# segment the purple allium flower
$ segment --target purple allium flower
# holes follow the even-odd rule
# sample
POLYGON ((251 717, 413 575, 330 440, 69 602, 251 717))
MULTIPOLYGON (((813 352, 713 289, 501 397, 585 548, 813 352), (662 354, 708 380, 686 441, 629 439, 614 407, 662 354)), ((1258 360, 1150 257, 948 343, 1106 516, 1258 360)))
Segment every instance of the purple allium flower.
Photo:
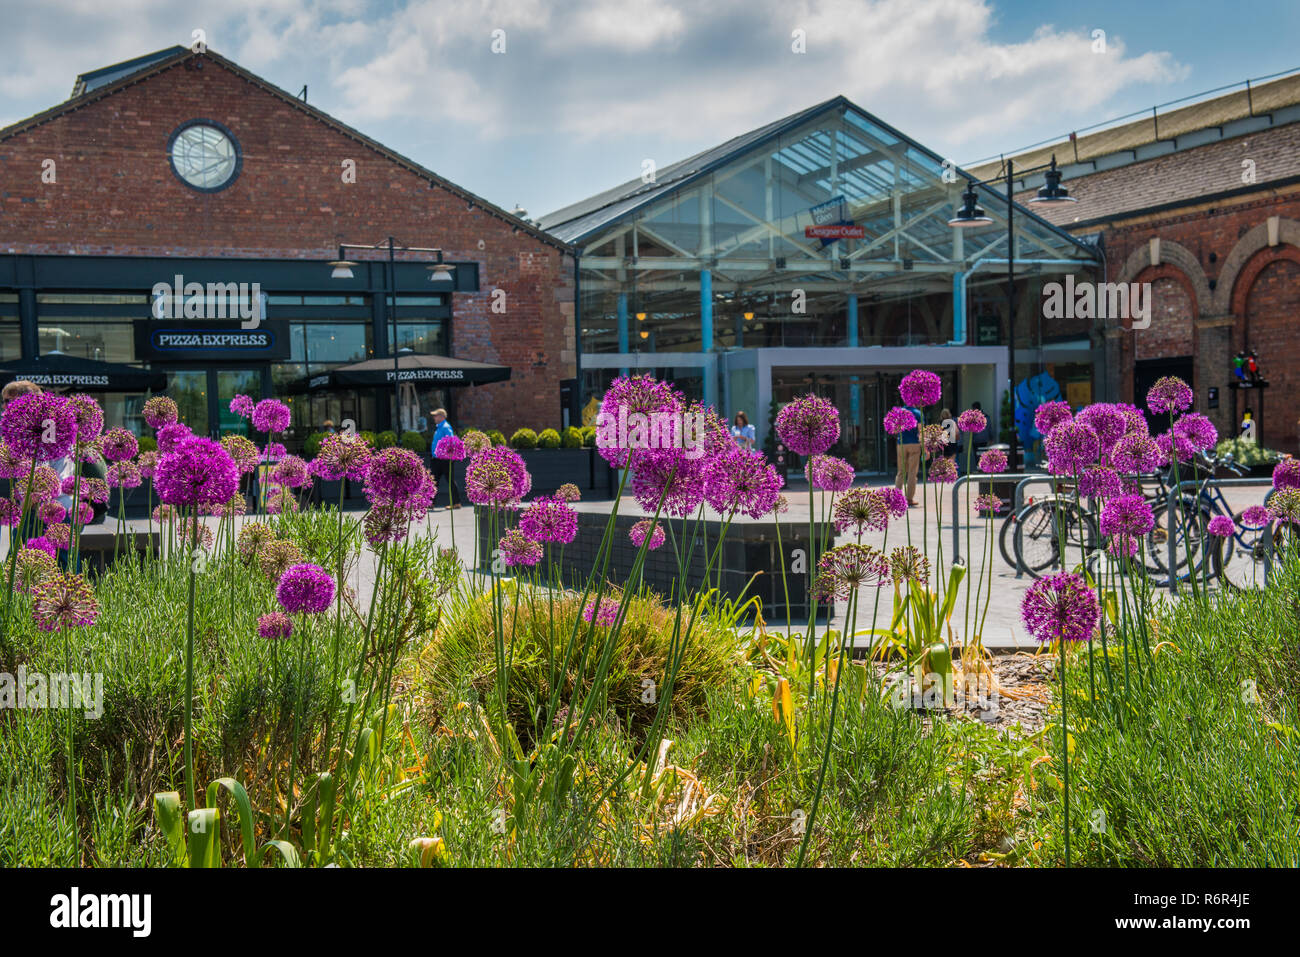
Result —
POLYGON ((29 473, 31 463, 14 452, 4 441, 0 439, 0 478, 15 478, 29 473))
POLYGON ((1107 546, 1108 553, 1117 558, 1132 558, 1137 555, 1139 548, 1138 540, 1132 536, 1121 534, 1110 537, 1107 546))
POLYGON ((1257 529, 1265 527, 1272 521, 1273 517, 1267 508, 1261 505, 1253 505, 1243 511, 1240 517, 1240 521, 1243 527, 1257 529))
POLYGON ((505 464, 499 460, 486 461, 478 464, 481 453, 472 457, 465 476, 465 495, 473 505, 501 508, 517 501, 514 492, 514 485, 509 471, 505 464))
POLYGON ((957 478, 957 467, 953 458, 940 456, 933 459, 927 475, 928 481, 944 484, 953 484, 957 478))
POLYGON ((177 422, 179 415, 177 404, 170 398, 166 396, 154 396, 145 402, 142 410, 142 414, 147 424, 152 428, 156 430, 165 425, 177 422))
POLYGON ((932 457, 942 455, 948 444, 948 438, 946 430, 939 424, 922 425, 919 436, 920 442, 927 456, 932 457))
POLYGON ((68 404, 72 408, 77 426, 76 444, 81 445, 88 445, 102 434, 104 422, 104 413, 98 402, 89 395, 77 394, 67 397, 68 404))
POLYGON ((98 504, 107 503, 109 496, 109 486, 105 480, 95 477, 83 477, 82 498, 86 501, 98 504))
POLYGON ((78 504, 77 515, 77 525, 84 525, 92 521, 94 516, 93 509, 91 505, 83 501, 78 504))
POLYGON ((282 443, 274 442, 268 442, 263 452, 264 460, 270 462, 283 457, 287 452, 286 448, 282 443))
MULTIPOLYGON (((685 517, 695 510, 704 499, 705 487, 704 473, 705 465, 703 459, 692 459, 678 449, 656 449, 637 454, 630 486, 632 494, 643 509, 653 513, 657 508, 670 517, 685 517)), ((714 476, 713 483, 716 498, 721 502, 725 494, 720 490, 725 481, 724 477, 714 476)))
POLYGON ((599 453, 610 464, 620 468, 627 467, 637 446, 649 443, 648 433, 644 444, 636 436, 647 431, 651 423, 662 425, 679 422, 683 403, 681 397, 671 386, 648 375, 629 376, 623 376, 613 380, 602 398, 600 409, 596 418, 596 446, 599 453))
POLYGON ((968 409, 959 415, 957 421, 958 429, 963 432, 970 433, 977 433, 983 431, 987 426, 987 418, 981 410, 975 409, 968 409))
POLYGON ((890 516, 883 497, 874 490, 865 488, 851 488, 836 500, 832 513, 832 520, 837 532, 842 533, 851 527, 859 537, 867 529, 883 532, 887 527, 890 516))
POLYGON ((97 618, 99 609, 93 590, 81 574, 62 573, 48 576, 32 588, 32 613, 37 627, 46 632, 59 631, 67 628, 93 625, 97 618))
POLYGON ((54 543, 48 540, 48 538, 42 536, 28 539, 25 546, 27 548, 40 550, 45 552, 52 558, 57 558, 57 548, 54 543))
POLYGON ((1204 451, 1212 448, 1217 444, 1218 438, 1217 430, 1211 421, 1205 416, 1199 413, 1186 413, 1175 422, 1172 429, 1174 435, 1185 440, 1194 451, 1204 451))
POLYGON ((1097 460, 1100 446, 1096 433, 1088 426, 1074 422, 1064 422, 1054 427, 1046 436, 1044 443, 1049 469, 1056 474, 1074 475, 1097 460))
POLYGON ((819 490, 835 492, 843 492, 851 487, 854 479, 854 471, 851 465, 843 459, 834 456, 822 454, 811 456, 806 466, 805 475, 811 487, 819 490))
POLYGON ((407 536, 412 517, 408 509, 392 505, 376 505, 369 510, 363 522, 363 535, 372 547, 377 548, 386 542, 399 542, 407 536))
POLYGON ((1292 458, 1286 458, 1277 463, 1272 474, 1272 484, 1274 489, 1300 488, 1300 459, 1292 458))
POLYGON ((405 448, 391 447, 383 450, 371 458, 365 482, 365 494, 372 505, 394 505, 408 508, 417 501, 426 484, 426 473, 419 455, 405 448))
POLYGON ((152 521, 160 525, 174 521, 178 516, 178 511, 168 504, 162 504, 154 508, 152 515, 152 521))
POLYGON ((884 486, 873 490, 874 494, 879 497, 890 517, 896 519, 906 515, 909 507, 905 493, 900 489, 890 486, 884 486))
POLYGON ((1166 376, 1159 379, 1147 392, 1147 407, 1154 414, 1181 412, 1189 409, 1193 401, 1193 391, 1185 381, 1175 376, 1166 376))
POLYGON ((1235 533, 1235 525, 1231 517, 1227 515, 1219 514, 1212 517, 1208 523, 1207 530, 1210 535, 1222 538, 1232 537, 1235 533))
POLYGON ((1101 450, 1106 451, 1110 450, 1117 440, 1128 431, 1130 420, 1120 405, 1112 403, 1095 403, 1081 410, 1074 418, 1074 422, 1091 428, 1098 438, 1101 450))
POLYGON ((255 444, 245 436, 234 434, 227 434, 220 439, 220 443, 234 462, 238 471, 242 475, 251 473, 256 470, 259 462, 259 453, 255 444))
POLYGON ((294 455, 287 455, 278 462, 272 470, 270 482, 289 488, 299 488, 310 483, 311 479, 306 463, 301 457, 294 455))
POLYGON ((642 519, 634 524, 629 531, 629 539, 639 548, 645 543, 647 534, 651 537, 647 550, 654 550, 658 548, 664 543, 666 536, 663 528, 660 524, 649 519, 642 519))
POLYGON ((370 462, 373 452, 366 440, 359 435, 334 433, 326 436, 321 442, 315 463, 317 473, 323 479, 334 481, 346 478, 353 481, 364 481, 367 476, 370 462))
POLYGON ((1099 531, 1104 536, 1124 534, 1134 537, 1143 537, 1154 528, 1154 515, 1150 504, 1143 496, 1136 494, 1126 494, 1111 499, 1103 504, 1099 522, 1099 531))
POLYGON ((1123 493, 1123 483, 1121 477, 1114 469, 1104 466, 1091 466, 1085 468, 1078 481, 1078 491, 1081 496, 1102 499, 1112 498, 1123 493))
POLYGON ((463 441, 468 453, 472 456, 488 448, 492 447, 492 443, 489 437, 484 433, 478 430, 470 429, 465 432, 463 436, 463 441))
POLYGON ((831 448, 840 437, 840 424, 837 408, 828 400, 809 393, 785 405, 777 415, 775 424, 778 435, 789 450, 798 455, 807 456, 822 454, 831 448))
POLYGON ((195 518, 185 517, 176 524, 176 532, 178 543, 188 551, 196 547, 200 547, 205 551, 210 551, 214 541, 213 531, 203 522, 195 518))
POLYGON ((917 369, 904 376, 899 385, 899 392, 905 404, 922 408, 940 401, 942 394, 942 381, 937 374, 924 370, 917 369))
POLYGON ((1300 489, 1282 489, 1276 491, 1270 496, 1267 508, 1272 517, 1277 521, 1300 526, 1300 489))
POLYGON ((756 519, 770 513, 784 484, 784 479, 759 451, 741 449, 731 445, 712 456, 703 468, 705 501, 723 516, 739 512, 756 519))
POLYGON ((42 549, 25 547, 18 550, 15 560, 14 577, 15 590, 20 593, 28 593, 35 585, 49 577, 60 573, 55 556, 42 549))
POLYGON ((191 429, 185 424, 177 422, 163 425, 157 432, 157 439, 158 451, 164 454, 174 451, 179 443, 193 435, 191 429))
POLYGON ((1145 474, 1153 471, 1165 460, 1158 443, 1148 435, 1140 432, 1129 432, 1116 441, 1110 452, 1110 461, 1117 470, 1127 474, 1145 474))
POLYGON ((142 477, 146 479, 152 479, 156 473, 157 466, 160 456, 157 451, 146 451, 139 454, 137 461, 142 477))
POLYGON ((785 495, 778 495, 773 507, 771 514, 777 515, 784 514, 789 510, 789 502, 785 495))
POLYGON ((261 638, 271 640, 284 640, 291 636, 293 628, 292 620, 282 612, 277 611, 258 616, 258 633, 261 638))
POLYGON ((1162 456, 1162 465, 1172 465, 1175 461, 1184 462, 1190 461, 1197 451, 1190 441, 1180 434, 1169 431, 1166 431, 1155 437, 1154 441, 1162 456))
POLYGON ((125 428, 115 427, 105 432, 99 447, 103 456, 108 462, 121 462, 134 458, 138 452, 138 442, 134 434, 125 428))
POLYGON ((465 459, 468 453, 462 439, 450 434, 440 439, 435 448, 435 456, 440 460, 459 461, 465 459))
POLYGON ((991 515, 1000 512, 1003 507, 1003 501, 999 496, 986 493, 976 496, 973 504, 978 513, 991 515))
POLYGON ((65 456, 72 449, 77 437, 77 422, 74 410, 66 398, 49 393, 25 393, 11 401, 0 416, 0 433, 9 449, 16 455, 38 462, 45 462, 65 456))
POLYGON ((245 419, 249 418, 254 414, 255 408, 254 402, 251 397, 245 394, 236 394, 231 400, 229 404, 229 408, 232 413, 240 416, 245 419))
POLYGON ((814 590, 819 600, 839 599, 847 601, 860 587, 874 585, 878 587, 891 582, 890 560, 880 550, 867 545, 851 543, 837 546, 824 553, 818 562, 814 590))
POLYGON ((179 506, 193 506, 228 501, 238 489, 239 478, 237 469, 229 454, 216 442, 205 437, 192 436, 181 441, 174 451, 162 455, 158 462, 154 482, 162 503, 179 506))
POLYGON ((49 524, 45 530, 45 537, 61 549, 65 549, 69 547, 71 539, 71 526, 66 523, 49 524))
POLYGON ((556 497, 540 497, 530 503, 519 518, 518 529, 527 538, 536 542, 571 543, 576 536, 578 529, 577 513, 564 501, 556 497))
POLYGON ((68 512, 67 508, 57 501, 40 504, 37 510, 38 520, 45 525, 50 525, 62 522, 66 519, 68 512))
POLYGON ((600 600, 598 605, 594 598, 584 609, 582 615, 584 621, 593 622, 598 625, 606 627, 612 626, 617 619, 620 603, 617 599, 607 597, 600 600))
POLYGON ((329 573, 319 566, 311 563, 303 563, 290 566, 281 574, 276 591, 277 599, 287 613, 317 614, 325 611, 335 596, 335 583, 329 573))
POLYGON ((251 418, 253 426, 258 432, 270 434, 287 431, 291 420, 291 412, 288 406, 279 400, 269 398, 259 401, 254 407, 251 418))
POLYGON ((572 483, 564 483, 556 490, 555 497, 566 502, 575 502, 581 500, 581 493, 578 487, 572 483))
POLYGON ((298 501, 294 492, 282 486, 270 486, 263 503, 265 511, 269 514, 291 514, 296 513, 300 510, 298 501))
POLYGON ((1034 427, 1041 435, 1046 436, 1058 425, 1072 421, 1073 417, 1069 404, 1064 401, 1057 400, 1044 403, 1037 408, 1034 418, 1034 427))
POLYGON ((511 497, 508 503, 518 503, 527 496, 531 488, 531 476, 522 457, 514 450, 504 446, 488 448, 474 457, 466 470, 467 484, 470 472, 476 468, 485 468, 494 463, 504 466, 510 477, 511 489, 511 497))
POLYGON ((913 413, 907 408, 900 406, 895 406, 886 413, 883 424, 886 432, 892 435, 897 435, 905 431, 918 428, 920 424, 913 413))
POLYGON ((61 485, 58 474, 47 465, 35 465, 30 473, 17 479, 11 483, 11 492, 15 500, 23 501, 27 498, 30 484, 31 504, 35 506, 57 499, 61 493, 61 485))
POLYGON ((901 546, 893 549, 889 556, 890 576, 893 582, 900 585, 910 582, 925 584, 929 577, 929 560, 916 546, 901 546))
POLYGON ((989 449, 981 454, 978 464, 979 470, 986 474, 999 474, 1006 470, 1008 462, 1006 452, 1000 449, 989 449))
POLYGON ((1100 606, 1096 595, 1077 574, 1060 573, 1034 582, 1022 601, 1021 608, 1022 620, 1032 636, 1040 642, 1065 641, 1085 641, 1090 638, 1100 616, 1100 606))
POLYGON ((251 522, 244 525, 239 533, 236 545, 237 554, 243 563, 247 564, 258 558, 263 548, 275 539, 274 533, 268 525, 258 522, 251 522))
POLYGON ((529 567, 537 565, 542 557, 543 551, 541 543, 526 537, 519 527, 508 530, 498 543, 501 558, 506 567, 529 567))

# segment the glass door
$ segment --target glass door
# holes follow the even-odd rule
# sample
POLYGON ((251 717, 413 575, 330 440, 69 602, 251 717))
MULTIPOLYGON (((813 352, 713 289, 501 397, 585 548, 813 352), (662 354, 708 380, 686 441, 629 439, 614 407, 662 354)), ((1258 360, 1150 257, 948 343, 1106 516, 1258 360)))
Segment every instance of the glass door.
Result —
POLYGON ((210 391, 207 370, 174 370, 168 372, 168 384, 167 393, 177 403, 179 414, 179 421, 186 425, 197 435, 209 435, 209 399, 210 391))
POLYGON ((257 369, 214 369, 208 371, 210 387, 208 391, 211 397, 210 420, 215 426, 212 431, 214 439, 229 434, 250 436, 252 428, 250 420, 230 411, 230 402, 236 394, 248 394, 256 403, 262 396, 262 372, 257 369))

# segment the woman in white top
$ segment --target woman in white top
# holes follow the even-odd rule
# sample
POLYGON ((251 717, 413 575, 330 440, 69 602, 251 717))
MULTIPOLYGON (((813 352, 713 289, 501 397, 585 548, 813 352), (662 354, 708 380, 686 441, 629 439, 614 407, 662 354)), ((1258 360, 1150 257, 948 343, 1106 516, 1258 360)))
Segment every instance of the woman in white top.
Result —
POLYGON ((743 449, 753 449, 755 445, 755 428, 749 423, 745 411, 738 411, 733 421, 731 432, 734 441, 743 449))

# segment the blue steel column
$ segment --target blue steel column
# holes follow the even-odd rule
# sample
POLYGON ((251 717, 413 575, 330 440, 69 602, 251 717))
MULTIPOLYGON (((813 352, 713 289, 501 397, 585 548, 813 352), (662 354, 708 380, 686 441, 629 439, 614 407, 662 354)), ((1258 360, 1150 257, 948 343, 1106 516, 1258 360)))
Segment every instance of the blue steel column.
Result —
MULTIPOLYGON (((625 355, 629 353, 628 307, 627 293, 619 292, 617 302, 617 320, 618 346, 620 354, 625 355)), ((621 370, 621 375, 625 376, 629 375, 629 369, 625 367, 621 370)))
MULTIPOLYGON (((847 298, 847 347, 854 348, 859 346, 859 331, 858 298, 857 294, 849 294, 847 298)), ((857 376, 850 376, 850 422, 856 427, 860 417, 860 391, 859 380, 857 376)))
MULTIPOLYGON (((713 296, 710 270, 702 269, 700 273, 701 352, 710 353, 713 347, 713 314, 712 310, 713 296)), ((703 370, 703 400, 705 405, 716 405, 716 367, 712 368, 705 366, 703 370)))

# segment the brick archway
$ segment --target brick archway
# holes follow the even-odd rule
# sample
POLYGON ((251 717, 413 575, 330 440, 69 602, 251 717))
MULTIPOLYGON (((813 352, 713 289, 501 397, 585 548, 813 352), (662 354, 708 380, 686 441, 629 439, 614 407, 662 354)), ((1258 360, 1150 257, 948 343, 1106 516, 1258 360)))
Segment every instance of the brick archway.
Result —
POLYGON ((1243 287, 1244 271, 1248 265, 1254 266, 1254 271, 1244 285, 1246 290, 1264 266, 1254 263, 1259 254, 1270 250, 1280 255, 1282 250, 1300 248, 1300 222, 1287 218, 1279 218, 1277 234, 1278 245, 1270 247, 1267 221, 1248 230, 1238 241, 1225 259, 1219 273, 1214 296, 1214 309, 1212 314, 1219 315, 1233 314, 1240 317, 1244 294, 1239 297, 1238 288, 1243 287))
MULTIPOLYGON (((1169 273, 1161 272, 1159 278, 1177 278, 1176 273, 1182 274, 1179 281, 1185 284, 1196 311, 1196 317, 1213 314, 1213 295, 1210 289, 1208 279, 1198 259, 1185 247, 1175 242, 1161 239, 1159 245, 1159 262, 1154 268, 1158 270, 1171 269, 1169 273)), ((1153 268, 1151 257, 1151 244, 1148 240, 1132 250, 1120 272, 1116 282, 1134 282, 1146 270, 1153 268)))

